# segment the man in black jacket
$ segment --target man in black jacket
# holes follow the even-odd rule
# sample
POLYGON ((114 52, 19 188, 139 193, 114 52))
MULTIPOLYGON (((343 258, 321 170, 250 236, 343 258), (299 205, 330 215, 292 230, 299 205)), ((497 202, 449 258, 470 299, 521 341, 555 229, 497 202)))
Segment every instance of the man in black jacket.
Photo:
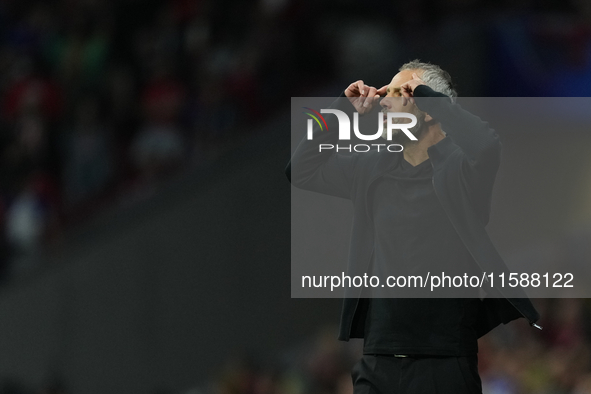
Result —
MULTIPOLYGON (((354 223, 348 273, 354 276, 369 272, 384 276, 393 265, 399 272, 414 273, 424 269, 453 265, 461 271, 499 272, 507 269, 485 231, 489 213, 493 186, 500 159, 500 145, 497 134, 488 125, 453 102, 455 95, 449 74, 434 65, 413 61, 402 66, 389 85, 377 89, 357 80, 343 92, 350 104, 337 103, 342 111, 353 110, 365 115, 379 101, 383 112, 407 112, 416 116, 417 124, 410 130, 417 140, 412 142, 400 129, 392 135, 392 140, 404 146, 403 153, 373 152, 345 155, 318 148, 319 143, 338 144, 336 131, 315 132, 313 141, 304 139, 294 153, 286 172, 294 186, 353 200, 354 206, 354 223)), ((533 325, 539 316, 528 299, 505 296, 500 289, 490 289, 495 298, 369 298, 359 290, 348 290, 343 306, 339 339, 364 338, 364 355, 353 371, 355 393, 390 392, 413 393, 441 392, 450 393, 481 393, 481 384, 477 369, 477 339, 501 323, 524 317, 533 325)))

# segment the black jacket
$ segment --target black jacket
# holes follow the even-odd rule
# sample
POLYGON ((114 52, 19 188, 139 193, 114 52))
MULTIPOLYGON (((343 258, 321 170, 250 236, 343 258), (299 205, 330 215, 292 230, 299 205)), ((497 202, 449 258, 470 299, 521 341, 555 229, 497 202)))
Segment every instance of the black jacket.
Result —
MULTIPOLYGON (((433 167, 433 183, 436 194, 458 234, 482 271, 496 273, 508 270, 491 241, 485 229, 489 216, 493 186, 500 161, 501 144, 496 133, 481 119, 471 114, 425 85, 420 85, 413 91, 417 107, 429 114, 440 123, 447 136, 427 150, 433 167)), ((303 139, 294 153, 286 169, 286 174, 295 187, 353 200, 354 214, 347 275, 362 275, 367 272, 372 255, 374 242, 373 227, 368 196, 375 181, 388 171, 393 162, 392 157, 397 153, 375 152, 352 154, 338 154, 331 150, 318 151, 318 143, 338 145, 338 127, 335 116, 328 116, 327 120, 330 131, 314 130, 314 140, 303 139)), ((539 319, 539 315, 525 294, 513 291, 510 297, 506 295, 506 289, 490 289, 498 293, 495 297, 485 298, 482 302, 481 314, 476 330, 480 337, 495 327, 520 317, 525 317, 532 325, 539 319)), ((361 288, 347 289, 342 310, 339 339, 344 340, 363 336, 365 309, 359 302, 361 288)), ((344 104, 350 108, 338 108, 350 112, 354 109, 348 102, 344 104)))

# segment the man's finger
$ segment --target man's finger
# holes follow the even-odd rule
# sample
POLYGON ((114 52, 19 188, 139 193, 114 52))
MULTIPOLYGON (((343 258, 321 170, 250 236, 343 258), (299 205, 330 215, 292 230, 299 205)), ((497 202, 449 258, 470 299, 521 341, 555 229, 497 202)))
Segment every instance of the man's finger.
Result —
POLYGON ((368 107, 373 104, 373 102, 375 99, 376 94, 377 90, 375 87, 367 87, 367 97, 364 102, 363 106, 367 108, 368 107))
POLYGON ((364 97, 365 95, 365 85, 363 81, 361 80, 360 79, 357 83, 357 86, 361 97, 364 97))
POLYGON ((368 105, 366 105, 366 102, 369 102, 371 96, 369 92, 372 87, 367 85, 363 84, 363 91, 361 95, 360 96, 360 105, 364 107, 368 107, 368 105))
POLYGON ((384 85, 384 86, 377 90, 377 94, 381 95, 385 95, 387 91, 387 89, 389 85, 384 85))
MULTIPOLYGON (((401 94, 408 100, 404 100, 414 104, 414 100, 413 96, 414 90, 413 85, 415 85, 408 82, 401 86, 401 94)), ((413 73, 413 77, 416 76, 416 73, 413 73)), ((407 103, 403 104, 406 105, 406 104, 407 103)))
POLYGON ((400 89, 400 94, 404 97, 410 97, 410 93, 408 92, 412 92, 412 91, 411 87, 407 84, 403 84, 400 89))
POLYGON ((362 96, 362 90, 364 90, 364 83, 361 79, 350 84, 346 91, 345 90, 347 97, 358 97, 362 96))
POLYGON ((400 89, 400 93, 402 97, 403 105, 404 106, 406 106, 411 96, 409 92, 413 91, 411 89, 411 88, 408 83, 404 83, 406 84, 401 85, 400 89))

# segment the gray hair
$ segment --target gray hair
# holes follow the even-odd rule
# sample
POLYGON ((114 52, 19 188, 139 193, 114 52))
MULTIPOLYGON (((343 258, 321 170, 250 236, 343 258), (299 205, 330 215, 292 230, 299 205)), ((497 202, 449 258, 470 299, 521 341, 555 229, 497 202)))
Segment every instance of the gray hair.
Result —
POLYGON ((439 66, 423 62, 417 59, 404 64, 400 67, 399 71, 408 70, 422 70, 423 72, 421 78, 426 84, 434 90, 449 96, 452 100, 453 103, 457 95, 452 82, 450 74, 439 67, 439 66))

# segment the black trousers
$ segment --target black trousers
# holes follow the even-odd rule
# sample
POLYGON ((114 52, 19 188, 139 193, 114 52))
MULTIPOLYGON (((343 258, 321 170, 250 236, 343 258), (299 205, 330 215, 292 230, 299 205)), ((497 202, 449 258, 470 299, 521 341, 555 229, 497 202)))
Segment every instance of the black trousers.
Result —
POLYGON ((478 360, 477 355, 461 357, 424 356, 406 357, 398 357, 387 355, 364 355, 362 359, 355 365, 352 371, 354 394, 482 394, 481 382, 477 366, 478 360))

